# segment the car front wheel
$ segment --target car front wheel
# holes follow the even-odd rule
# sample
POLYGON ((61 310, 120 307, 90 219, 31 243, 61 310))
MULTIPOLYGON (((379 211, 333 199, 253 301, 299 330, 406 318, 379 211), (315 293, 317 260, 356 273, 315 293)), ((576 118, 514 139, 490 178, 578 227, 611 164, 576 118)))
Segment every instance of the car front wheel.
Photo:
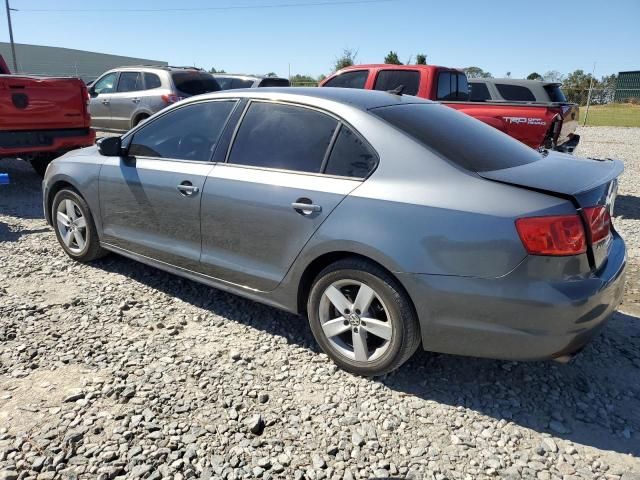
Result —
POLYGON ((73 190, 65 188, 59 191, 54 197, 51 210, 53 218, 53 223, 57 239, 67 255, 76 261, 87 262, 103 256, 106 252, 100 245, 95 225, 88 205, 80 195, 73 190))
POLYGON ((318 275, 312 287, 308 301, 307 310, 312 331, 321 348, 343 369, 356 374, 368 376, 382 375, 397 368, 410 358, 420 344, 419 324, 408 296, 393 277, 380 267, 370 262, 356 258, 342 260, 328 266, 318 275))

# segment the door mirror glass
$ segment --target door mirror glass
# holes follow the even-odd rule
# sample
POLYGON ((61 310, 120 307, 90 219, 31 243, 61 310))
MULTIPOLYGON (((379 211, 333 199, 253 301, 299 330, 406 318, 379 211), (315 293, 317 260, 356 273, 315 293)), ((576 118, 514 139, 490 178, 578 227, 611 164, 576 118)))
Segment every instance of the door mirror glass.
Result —
POLYGON ((123 153, 122 145, 121 141, 121 137, 117 136, 110 137, 105 137, 100 139, 97 143, 100 153, 104 156, 121 156, 123 153))

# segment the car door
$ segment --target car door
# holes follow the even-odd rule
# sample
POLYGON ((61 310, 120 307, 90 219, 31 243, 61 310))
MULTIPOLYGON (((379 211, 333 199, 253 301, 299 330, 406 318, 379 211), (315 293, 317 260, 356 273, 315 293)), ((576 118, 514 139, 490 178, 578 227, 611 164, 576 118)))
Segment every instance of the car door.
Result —
POLYGON ((100 172, 99 183, 101 218, 103 226, 103 242, 118 248, 190 270, 198 270, 201 249, 200 210, 201 195, 207 176, 215 165, 210 161, 222 131, 237 100, 210 100, 185 105, 174 109, 142 125, 123 140, 128 156, 106 158, 100 172))
POLYGON ((111 96, 115 90, 118 78, 118 72, 112 72, 104 75, 95 82, 89 90, 90 96, 89 108, 93 127, 100 128, 110 128, 111 116, 111 109, 110 104, 111 100, 111 96))
POLYGON ((122 71, 119 76, 116 91, 111 94, 110 104, 111 112, 111 128, 125 131, 131 128, 132 119, 140 106, 143 87, 143 78, 141 72, 133 71, 122 71))
POLYGON ((303 247, 322 223, 345 197, 360 184, 362 179, 325 175, 320 172, 325 168, 330 149, 340 129, 340 123, 336 118, 320 111, 302 106, 276 102, 252 101, 248 105, 229 152, 227 163, 218 163, 208 175, 202 198, 202 247, 201 266, 203 273, 228 282, 263 291, 273 290, 281 281, 303 247))

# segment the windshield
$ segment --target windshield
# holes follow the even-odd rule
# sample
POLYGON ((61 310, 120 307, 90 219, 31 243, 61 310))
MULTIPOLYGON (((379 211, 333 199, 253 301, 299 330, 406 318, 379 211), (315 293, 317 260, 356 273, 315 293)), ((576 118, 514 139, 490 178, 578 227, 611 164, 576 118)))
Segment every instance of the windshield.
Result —
POLYGON ((171 74, 175 87, 180 92, 189 95, 197 95, 221 90, 220 86, 216 80, 209 74, 196 71, 182 71, 178 72, 174 72, 171 74))
POLYGON ((432 150, 454 163, 470 171, 479 172, 503 169, 530 163, 538 160, 542 157, 538 152, 490 126, 482 122, 448 107, 436 104, 403 104, 371 109, 371 113, 381 118, 432 150))

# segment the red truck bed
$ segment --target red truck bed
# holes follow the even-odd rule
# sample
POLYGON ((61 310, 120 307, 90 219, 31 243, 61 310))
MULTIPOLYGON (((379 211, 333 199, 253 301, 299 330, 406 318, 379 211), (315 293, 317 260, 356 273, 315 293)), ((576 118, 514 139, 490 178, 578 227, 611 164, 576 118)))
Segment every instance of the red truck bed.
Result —
POLYGON ((437 101, 480 120, 506 133, 533 148, 554 148, 562 150, 572 151, 580 136, 574 135, 578 118, 578 108, 575 104, 561 103, 494 102, 468 102, 468 87, 466 77, 462 71, 450 68, 430 65, 403 65, 373 64, 348 67, 335 73, 324 80, 319 86, 346 86, 353 88, 392 90, 401 84, 405 87, 403 93, 437 101), (352 76, 350 82, 341 81, 340 77, 345 74, 352 76), (357 78, 358 72, 362 74, 362 78, 357 78))

